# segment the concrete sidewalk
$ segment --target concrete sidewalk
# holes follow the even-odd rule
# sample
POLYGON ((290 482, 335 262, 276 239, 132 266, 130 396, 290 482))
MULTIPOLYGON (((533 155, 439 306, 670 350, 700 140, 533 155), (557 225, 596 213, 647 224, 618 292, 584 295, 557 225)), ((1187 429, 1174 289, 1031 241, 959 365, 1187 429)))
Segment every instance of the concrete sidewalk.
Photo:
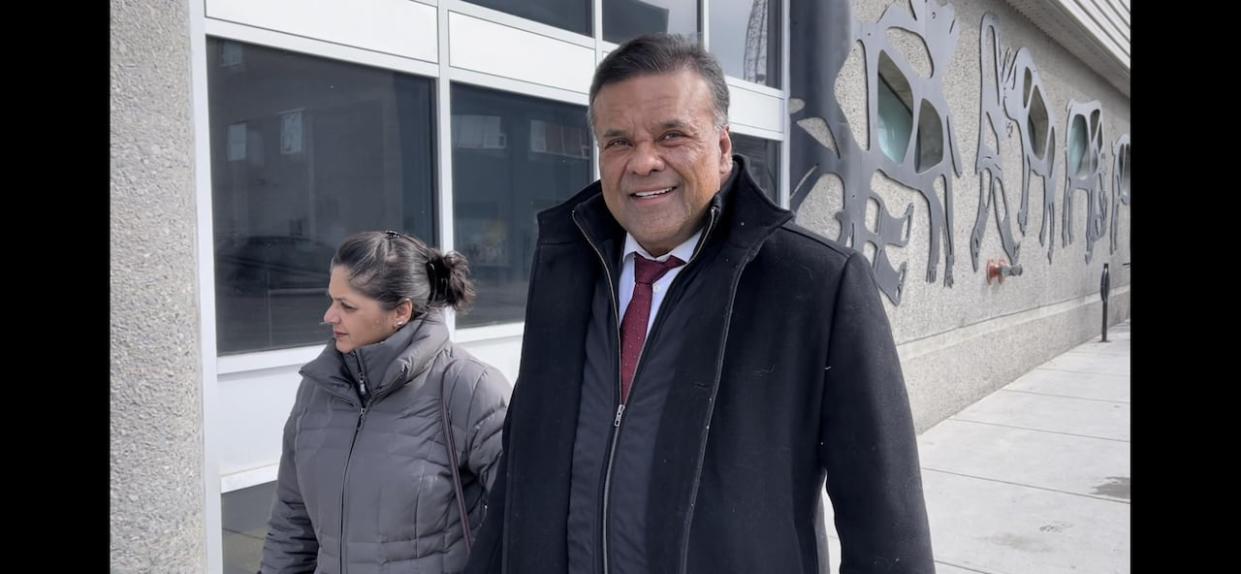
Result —
MULTIPOLYGON (((1109 328, 1107 344, 1096 338, 1058 356, 919 435, 920 460, 937 570, 941 574, 978 573, 994 574, 1129 573, 1130 567, 1130 326, 1128 321, 1109 328)), ((834 531, 829 530, 832 573, 839 572, 840 550, 834 531)))

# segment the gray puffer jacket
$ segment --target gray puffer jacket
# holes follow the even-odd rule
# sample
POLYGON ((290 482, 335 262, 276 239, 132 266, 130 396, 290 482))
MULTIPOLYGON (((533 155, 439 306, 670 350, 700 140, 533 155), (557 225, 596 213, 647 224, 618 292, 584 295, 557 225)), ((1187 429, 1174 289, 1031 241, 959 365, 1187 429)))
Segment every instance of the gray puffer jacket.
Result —
POLYGON ((472 531, 483 522, 487 495, 500 454, 502 425, 511 388, 501 373, 453 345, 439 313, 432 311, 415 320, 384 341, 342 355, 330 343, 322 354, 301 369, 302 381, 285 428, 276 495, 262 558, 261 573, 379 574, 383 573, 434 574, 460 572, 466 564, 466 551, 443 431, 440 400, 446 398, 472 531), (362 401, 359 382, 365 383, 367 400, 362 401))

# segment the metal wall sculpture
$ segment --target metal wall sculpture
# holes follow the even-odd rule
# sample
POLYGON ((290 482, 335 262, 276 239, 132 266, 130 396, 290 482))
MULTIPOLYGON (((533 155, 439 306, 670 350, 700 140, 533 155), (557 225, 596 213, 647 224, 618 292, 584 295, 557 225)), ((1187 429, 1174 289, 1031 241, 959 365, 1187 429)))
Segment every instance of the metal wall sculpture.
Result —
POLYGON ((1094 243, 1104 235, 1108 212, 1108 200, 1104 187, 1105 154, 1103 148, 1104 137, 1101 119, 1101 104, 1097 101, 1082 103, 1070 100, 1067 107, 1069 112, 1066 133, 1066 185, 1063 198, 1062 231, 1062 245, 1066 246, 1074 241, 1072 223, 1074 191, 1083 191, 1087 194, 1086 249, 1085 262, 1090 263, 1093 256, 1094 243))
MULTIPOLYGON (((841 226, 836 241, 864 252, 867 244, 874 248, 871 267, 878 288, 893 304, 900 305, 908 263, 892 264, 888 250, 909 245, 915 205, 893 206, 899 214, 894 216, 871 180, 879 173, 914 191, 927 203, 930 241, 925 281, 936 282, 941 256, 944 263, 943 285, 954 284, 953 179, 962 175, 962 164, 943 86, 960 34, 954 6, 934 0, 902 0, 888 5, 876 23, 856 21, 849 0, 793 0, 790 4, 790 118, 794 126, 789 135, 791 207, 795 212, 824 178, 838 177, 843 185, 840 210, 834 216, 841 226), (848 93, 836 94, 837 83, 855 47, 860 48, 864 87, 851 80, 845 86, 865 91, 865 130, 854 131, 839 98, 853 100, 848 93), (925 46, 930 69, 919 74, 921 58, 906 56, 895 34, 925 46), (868 219, 868 205, 876 207, 868 219)), ((1104 179, 1106 170, 1101 103, 1070 101, 1062 140, 1049 113, 1047 93, 1029 49, 1004 46, 995 14, 985 13, 980 24, 979 52, 981 76, 978 145, 974 168, 980 185, 978 210, 970 238, 971 263, 975 272, 979 270, 982 245, 993 210, 1002 247, 1015 274, 1020 273, 1021 247, 1030 227, 1030 182, 1041 177, 1043 192, 1039 239, 1051 264, 1055 250, 1056 223, 1059 218, 1062 247, 1074 242, 1073 203, 1080 190, 1087 196, 1086 262, 1091 263, 1095 242, 1108 234, 1111 253, 1117 251, 1120 204, 1129 205, 1129 135, 1114 142, 1110 202, 1104 179), (1014 225, 1000 152, 1014 130, 1021 145, 1021 191, 1014 225), (1057 207, 1057 143, 1064 145, 1065 185, 1057 207)))
POLYGON ((1110 241, 1110 248, 1109 253, 1115 253, 1117 248, 1119 227, 1119 209, 1121 204, 1130 205, 1130 134, 1125 134, 1116 141, 1113 147, 1112 187, 1110 241))
POLYGON ((1019 266, 1020 242, 1013 234, 1000 155, 1001 133, 1008 135, 1016 127, 1022 147, 1022 185, 1017 220, 1022 236, 1026 234, 1029 212, 1030 183, 1034 175, 1041 176, 1044 184, 1043 216, 1040 231, 1040 244, 1049 245, 1048 261, 1054 248, 1054 238, 1055 178, 1055 126, 1050 123, 1041 79, 1028 50, 1023 47, 1014 52, 1003 46, 995 15, 988 13, 982 17, 979 40, 981 81, 980 113, 975 172, 980 177, 980 194, 978 210, 970 244, 971 261, 975 271, 979 270, 979 256, 990 209, 994 205, 1002 246, 1013 267, 1019 266), (987 131, 994 135, 995 149, 988 144, 987 131))
POLYGON ((844 182, 843 207, 835 216, 841 225, 838 242, 861 250, 866 242, 876 247, 872 267, 878 287, 893 304, 900 304, 907 263, 895 270, 886 253, 887 246, 904 247, 908 242, 914 205, 909 204, 900 217, 891 216, 882 198, 869 185, 876 171, 918 192, 928 204, 930 224, 930 245, 926 281, 935 282, 942 243, 945 254, 944 285, 953 285, 952 191, 954 175, 961 176, 962 168, 942 81, 960 35, 953 6, 927 0, 909 0, 908 7, 890 5, 875 24, 854 21, 848 1, 794 2, 791 15, 791 40, 801 56, 791 60, 791 107, 793 123, 814 117, 825 122, 835 149, 820 142, 801 124, 790 136, 791 208, 796 211, 821 178, 833 173, 844 182), (886 156, 878 144, 878 88, 881 58, 885 68, 907 80, 914 130, 898 161, 886 156), (869 141, 864 146, 855 140, 834 91, 835 81, 856 42, 862 46, 865 63, 869 141), (931 76, 922 78, 888 38, 888 31, 900 29, 913 34, 924 42, 931 60, 931 76), (874 230, 866 227, 866 208, 868 200, 878 204, 878 220, 874 230), (935 187, 936 180, 942 184, 943 196, 935 187))

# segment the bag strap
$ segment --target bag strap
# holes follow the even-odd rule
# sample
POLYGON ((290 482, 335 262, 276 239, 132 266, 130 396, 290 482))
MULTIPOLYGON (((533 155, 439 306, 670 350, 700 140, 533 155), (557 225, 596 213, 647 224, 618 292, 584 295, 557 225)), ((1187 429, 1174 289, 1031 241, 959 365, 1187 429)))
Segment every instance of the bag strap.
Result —
POLYGON ((440 407, 446 447, 453 479, 454 490, 468 556, 471 550, 472 545, 470 524, 464 496, 456 447, 448 412, 446 386, 445 377, 441 376, 441 390, 440 407))

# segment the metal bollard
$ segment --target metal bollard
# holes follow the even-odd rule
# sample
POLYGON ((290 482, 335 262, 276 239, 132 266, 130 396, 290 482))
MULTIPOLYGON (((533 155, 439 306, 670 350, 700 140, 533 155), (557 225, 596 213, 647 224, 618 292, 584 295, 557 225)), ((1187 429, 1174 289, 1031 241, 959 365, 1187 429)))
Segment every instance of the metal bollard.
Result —
POLYGON ((1109 264, 1104 262, 1101 280, 1100 289, 1100 293, 1102 301, 1102 337, 1101 342, 1108 342, 1107 338, 1108 318, 1108 302, 1110 286, 1109 264))

